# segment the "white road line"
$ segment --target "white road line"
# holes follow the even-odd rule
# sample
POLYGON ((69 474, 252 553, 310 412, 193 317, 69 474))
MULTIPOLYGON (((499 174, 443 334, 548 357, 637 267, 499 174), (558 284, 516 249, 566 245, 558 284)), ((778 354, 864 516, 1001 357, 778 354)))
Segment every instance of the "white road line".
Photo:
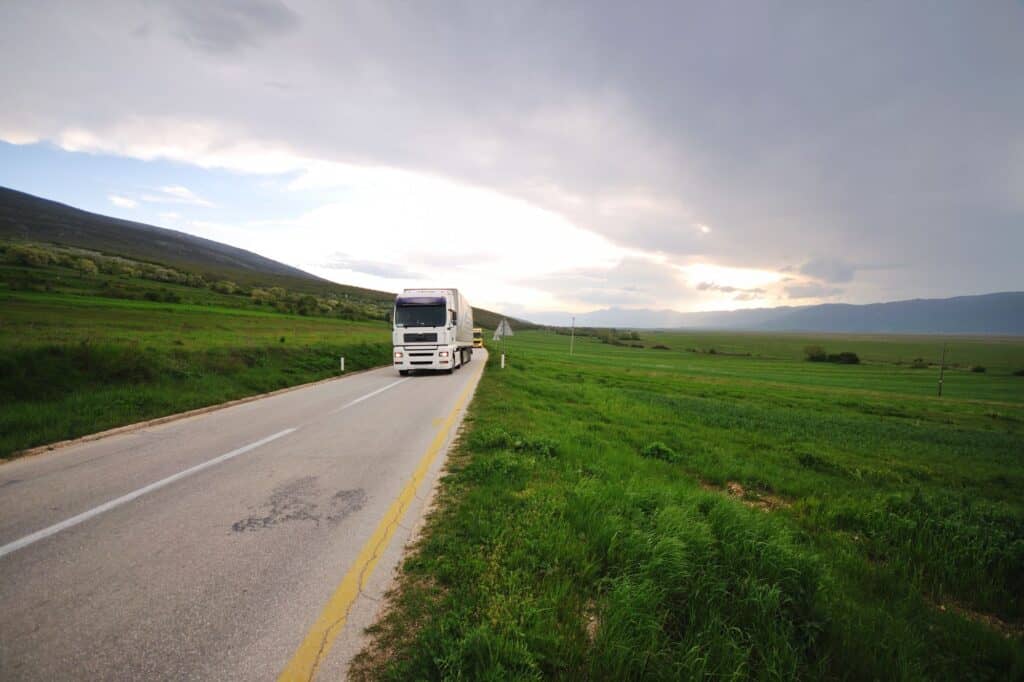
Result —
POLYGON ((174 482, 254 449, 294 432, 296 428, 289 428, 206 461, 148 485, 72 517, 0 547, 0 557, 4 556, 60 532, 174 482))
POLYGON ((394 387, 410 379, 408 377, 396 381, 372 392, 343 405, 342 406, 331 411, 329 414, 334 414, 344 410, 394 387))

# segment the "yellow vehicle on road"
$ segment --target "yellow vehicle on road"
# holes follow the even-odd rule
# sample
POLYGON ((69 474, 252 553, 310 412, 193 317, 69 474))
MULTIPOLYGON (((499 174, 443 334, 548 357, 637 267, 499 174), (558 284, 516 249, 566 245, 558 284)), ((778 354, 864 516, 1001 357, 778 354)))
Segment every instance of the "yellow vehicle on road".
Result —
POLYGON ((482 328, 473 328, 473 348, 484 348, 483 330, 482 328))

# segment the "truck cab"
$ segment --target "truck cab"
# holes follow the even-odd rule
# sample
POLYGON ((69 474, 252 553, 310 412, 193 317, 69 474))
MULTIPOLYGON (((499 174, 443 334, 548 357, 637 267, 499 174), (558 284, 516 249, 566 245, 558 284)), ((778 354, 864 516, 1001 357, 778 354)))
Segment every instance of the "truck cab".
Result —
POLYGON ((473 344, 472 310, 465 298, 455 289, 407 289, 397 296, 393 316, 393 354, 394 366, 403 377, 414 370, 432 370, 450 373, 471 360, 473 344))
POLYGON ((473 328, 473 348, 484 348, 483 328, 473 328))

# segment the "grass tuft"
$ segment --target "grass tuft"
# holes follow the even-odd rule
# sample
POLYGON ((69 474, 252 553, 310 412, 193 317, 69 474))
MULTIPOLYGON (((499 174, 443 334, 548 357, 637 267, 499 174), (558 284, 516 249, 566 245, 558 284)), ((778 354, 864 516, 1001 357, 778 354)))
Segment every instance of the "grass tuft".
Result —
POLYGON ((658 459, 673 463, 680 461, 681 457, 675 450, 661 442, 656 441, 648 444, 641 449, 640 454, 644 457, 658 459))

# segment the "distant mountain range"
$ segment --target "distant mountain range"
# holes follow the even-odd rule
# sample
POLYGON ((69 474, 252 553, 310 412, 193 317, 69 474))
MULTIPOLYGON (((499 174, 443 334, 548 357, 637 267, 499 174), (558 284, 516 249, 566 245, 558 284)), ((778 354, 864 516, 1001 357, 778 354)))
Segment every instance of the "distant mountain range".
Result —
MULTIPOLYGON (((576 316, 577 326, 672 329, 677 328, 764 331, 786 331, 931 334, 935 333, 1024 335, 1024 292, 1006 292, 939 299, 918 299, 861 305, 845 304, 825 304, 806 306, 689 313, 667 310, 608 308, 576 316)), ((536 321, 564 325, 568 318, 567 314, 534 316, 536 321)))
MULTIPOLYGON (((293 291, 328 297, 342 297, 363 302, 390 305, 396 294, 336 283, 249 251, 178 231, 87 212, 64 204, 0 186, 0 239, 51 243, 87 249, 173 267, 180 270, 199 274, 210 280, 230 280, 244 286, 280 286, 293 291)), ((501 314, 474 307, 475 323, 493 330, 502 318, 501 314)), ((518 329, 534 325, 516 320, 518 329)))

